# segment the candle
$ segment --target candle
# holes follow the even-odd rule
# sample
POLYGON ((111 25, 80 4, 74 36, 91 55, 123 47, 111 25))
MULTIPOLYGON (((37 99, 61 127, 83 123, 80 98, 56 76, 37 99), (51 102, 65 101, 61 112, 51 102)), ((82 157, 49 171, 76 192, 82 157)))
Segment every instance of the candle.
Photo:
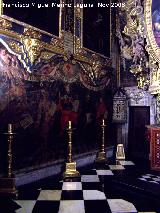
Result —
POLYGON ((11 133, 12 131, 12 124, 8 124, 8 132, 11 133))
POLYGON ((105 120, 103 118, 102 123, 102 125, 105 125, 105 120))
POLYGON ((69 121, 68 124, 68 128, 71 129, 71 121, 69 121))

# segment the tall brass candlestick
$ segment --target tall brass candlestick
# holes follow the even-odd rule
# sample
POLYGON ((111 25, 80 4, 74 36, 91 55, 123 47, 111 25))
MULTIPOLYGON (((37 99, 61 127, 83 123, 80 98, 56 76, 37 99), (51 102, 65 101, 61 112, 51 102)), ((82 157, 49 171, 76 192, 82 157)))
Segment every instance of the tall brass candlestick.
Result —
POLYGON ((8 155, 7 153, 8 159, 8 177, 11 178, 12 176, 12 144, 13 138, 12 125, 10 124, 8 124, 8 140, 7 138, 8 142, 8 155))
POLYGON ((106 163, 107 159, 106 157, 105 146, 105 132, 106 124, 105 126, 105 121, 103 118, 101 126, 102 132, 102 139, 99 152, 98 151, 97 156, 95 162, 98 163, 106 163))
POLYGON ((68 133, 68 163, 71 163, 72 161, 72 139, 73 129, 71 128, 71 124, 69 120, 68 133))
POLYGON ((69 121, 68 124, 67 133, 68 131, 68 154, 67 159, 66 166, 65 170, 63 174, 63 178, 68 178, 79 177, 80 175, 81 174, 77 171, 76 166, 76 162, 73 161, 72 156, 72 139, 73 129, 71 123, 71 121, 69 121))
POLYGON ((12 148, 13 136, 16 134, 14 133, 13 132, 12 124, 8 124, 8 132, 3 134, 7 135, 8 148, 7 157, 7 165, 8 163, 7 170, 7 177, 4 177, 0 178, 0 194, 11 194, 15 196, 17 196, 17 192, 16 188, 14 174, 13 176, 12 169, 12 148))

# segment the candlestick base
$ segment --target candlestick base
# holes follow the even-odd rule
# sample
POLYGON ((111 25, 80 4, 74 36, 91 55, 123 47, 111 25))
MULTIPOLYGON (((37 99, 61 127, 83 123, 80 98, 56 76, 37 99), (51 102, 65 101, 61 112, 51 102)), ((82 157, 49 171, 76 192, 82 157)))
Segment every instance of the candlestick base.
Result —
POLYGON ((9 196, 16 197, 18 196, 18 192, 16 188, 15 179, 14 177, 4 177, 0 178, 0 195, 9 196))
POLYGON ((107 162, 106 153, 107 152, 98 152, 97 155, 95 162, 98 163, 106 163, 107 162))
POLYGON ((66 179, 64 178, 69 178, 80 177, 80 173, 77 171, 76 166, 76 162, 72 162, 70 163, 66 163, 66 169, 64 173, 63 174, 63 178, 66 179))

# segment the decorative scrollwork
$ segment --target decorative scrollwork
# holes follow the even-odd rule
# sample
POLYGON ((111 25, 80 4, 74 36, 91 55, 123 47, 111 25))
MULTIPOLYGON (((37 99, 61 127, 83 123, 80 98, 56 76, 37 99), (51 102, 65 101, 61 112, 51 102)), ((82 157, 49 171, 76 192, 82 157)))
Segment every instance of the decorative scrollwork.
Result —
POLYGON ((130 68, 131 73, 133 73, 137 80, 137 83, 139 88, 148 89, 150 81, 149 70, 148 54, 145 47, 145 34, 146 30, 144 20, 143 8, 141 2, 141 0, 131 0, 126 2, 126 11, 124 11, 124 10, 120 12, 120 19, 122 18, 121 15, 125 16, 126 24, 124 24, 124 27, 121 34, 121 29, 118 30, 117 35, 120 41, 122 57, 132 62, 132 64, 130 68), (122 35, 123 32, 123 37, 122 35))
POLYGON ((11 29, 12 25, 12 23, 11 22, 0 17, 0 28, 5 29, 11 29))
POLYGON ((37 39, 41 39, 41 35, 42 36, 40 32, 35 30, 31 28, 24 28, 24 34, 23 32, 24 36, 27 36, 31 38, 37 39))
MULTIPOLYGON (((64 29, 60 29, 60 38, 53 35, 21 22, 9 17, 5 16, 0 17, 0 28, 1 38, 0 42, 4 44, 8 51, 12 54, 16 55, 22 64, 30 73, 38 75, 42 75, 40 67, 47 64, 52 67, 47 68, 46 66, 44 69, 45 76, 50 70, 52 75, 51 77, 49 73, 46 79, 45 77, 45 81, 49 79, 52 81, 56 79, 60 79, 65 81, 69 83, 80 80, 83 84, 90 89, 96 90, 100 90, 104 88, 109 83, 110 79, 107 75, 108 75, 111 65, 111 59, 90 50, 83 47, 82 44, 82 31, 83 17, 82 15, 83 9, 79 8, 75 8, 74 19, 74 33, 70 36, 64 38, 64 29), (21 34, 19 30, 20 29, 24 32, 21 34), (63 66, 60 66, 60 61, 62 62, 63 66), (18 27, 14 27, 16 22, 18 27), (47 35, 47 43, 45 39, 47 35), (35 69, 38 72, 34 72, 35 69), (70 50, 74 50, 71 52, 70 50)), ((34 82, 34 77, 29 80, 34 82)), ((82 2, 82 0, 78 0, 78 2, 82 2)), ((39 78, 36 80, 39 81, 39 78)))
POLYGON ((13 51, 14 52, 17 54, 22 54, 22 47, 18 42, 14 41, 9 41, 8 44, 13 51))
POLYGON ((29 63, 30 60, 31 65, 32 67, 40 55, 41 52, 43 48, 43 45, 41 41, 37 39, 31 38, 27 36, 23 36, 21 37, 21 41, 23 44, 23 48, 24 54, 27 56, 25 57, 29 63))

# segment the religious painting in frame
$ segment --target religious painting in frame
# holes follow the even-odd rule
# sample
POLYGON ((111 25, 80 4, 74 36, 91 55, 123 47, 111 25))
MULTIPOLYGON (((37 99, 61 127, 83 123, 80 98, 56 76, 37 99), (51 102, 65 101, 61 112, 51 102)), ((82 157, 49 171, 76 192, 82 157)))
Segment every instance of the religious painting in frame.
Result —
POLYGON ((39 0, 32 1, 22 0, 17 1, 13 0, 0 0, 0 4, 1 8, 0 14, 5 15, 19 21, 23 23, 28 24, 41 30, 54 35, 59 36, 59 19, 60 7, 58 7, 60 0, 55 0, 53 5, 52 1, 46 0, 47 1, 39 0))
POLYGON ((84 4, 83 13, 83 47, 91 50, 95 52, 103 55, 110 58, 111 40, 111 7, 107 5, 110 5, 110 0, 102 0, 100 4, 98 0, 93 1, 91 0, 83 0, 83 6, 84 4))

